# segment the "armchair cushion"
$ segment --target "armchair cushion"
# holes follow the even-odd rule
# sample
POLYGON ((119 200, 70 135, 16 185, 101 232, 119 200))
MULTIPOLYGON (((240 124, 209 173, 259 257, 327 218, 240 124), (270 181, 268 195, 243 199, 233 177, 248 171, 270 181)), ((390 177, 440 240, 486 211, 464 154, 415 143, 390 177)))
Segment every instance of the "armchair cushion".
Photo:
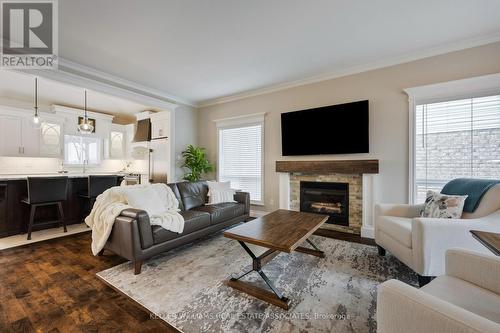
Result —
POLYGON ((500 295, 500 258, 489 254, 483 254, 478 252, 462 249, 454 248, 446 251, 446 274, 469 282, 500 295))
POLYGON ((411 233, 412 219, 404 217, 384 216, 380 216, 377 221, 378 223, 378 229, 393 238, 407 247, 410 248, 412 247, 412 231, 411 233))
POLYGON ((491 333, 499 331, 500 325, 490 320, 484 318, 474 313, 438 298, 422 290, 417 289, 397 280, 390 280, 379 285, 377 296, 377 332, 382 333, 422 333, 427 332, 454 333, 471 333, 486 332, 491 333))
POLYGON ((494 293, 488 290, 481 288, 476 285, 452 276, 444 275, 436 278, 430 283, 420 289, 426 293, 485 318, 500 324, 500 295, 494 293))

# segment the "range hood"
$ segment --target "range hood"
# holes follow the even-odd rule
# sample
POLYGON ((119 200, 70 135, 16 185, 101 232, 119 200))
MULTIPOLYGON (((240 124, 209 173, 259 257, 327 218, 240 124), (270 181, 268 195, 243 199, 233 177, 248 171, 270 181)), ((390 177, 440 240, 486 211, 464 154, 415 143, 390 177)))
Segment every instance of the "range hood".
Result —
POLYGON ((134 137, 133 142, 140 142, 151 141, 151 122, 149 118, 145 118, 147 119, 142 119, 137 121, 136 130, 134 137))

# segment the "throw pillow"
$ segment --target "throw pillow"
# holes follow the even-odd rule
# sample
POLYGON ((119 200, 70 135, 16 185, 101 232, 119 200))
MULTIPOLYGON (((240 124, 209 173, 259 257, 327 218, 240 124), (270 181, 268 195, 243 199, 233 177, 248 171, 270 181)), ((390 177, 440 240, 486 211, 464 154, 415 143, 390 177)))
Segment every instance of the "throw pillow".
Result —
POLYGON ((207 181, 208 189, 209 187, 209 194, 212 189, 217 190, 227 190, 231 188, 231 184, 230 181, 223 182, 211 181, 207 181))
POLYGON ((461 218, 464 205, 467 195, 463 196, 455 195, 447 195, 432 191, 428 191, 426 200, 424 208, 421 212, 421 217, 438 218, 453 218, 457 219, 461 218))
POLYGON ((233 202, 232 203, 236 202, 234 199, 235 190, 231 189, 222 189, 224 190, 216 189, 212 189, 210 192, 208 205, 209 204, 210 205, 221 203, 233 202))
POLYGON ((209 187, 208 194, 208 203, 209 205, 228 202, 235 202, 234 199, 235 190, 230 188, 231 184, 230 181, 225 182, 207 181, 208 189, 209 187))

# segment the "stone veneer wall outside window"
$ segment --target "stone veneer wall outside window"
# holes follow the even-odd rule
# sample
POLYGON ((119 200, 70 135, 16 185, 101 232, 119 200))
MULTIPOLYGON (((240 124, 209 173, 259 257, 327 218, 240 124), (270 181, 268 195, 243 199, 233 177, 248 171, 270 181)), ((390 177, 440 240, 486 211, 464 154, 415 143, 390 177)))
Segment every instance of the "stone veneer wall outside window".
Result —
POLYGON ((362 223, 362 209, 363 205, 362 194, 362 174, 341 174, 337 173, 327 174, 317 174, 295 173, 290 173, 290 210, 300 211, 300 181, 329 182, 349 183, 349 227, 325 223, 322 228, 347 232, 351 233, 360 234, 362 223))

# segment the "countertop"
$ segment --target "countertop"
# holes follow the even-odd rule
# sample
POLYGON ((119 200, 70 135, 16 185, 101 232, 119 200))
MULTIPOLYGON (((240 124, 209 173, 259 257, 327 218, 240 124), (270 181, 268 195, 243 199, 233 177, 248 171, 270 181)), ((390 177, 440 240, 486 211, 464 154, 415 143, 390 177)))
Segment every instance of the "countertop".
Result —
POLYGON ((0 174, 0 181, 17 180, 24 180, 30 177, 51 177, 66 176, 70 178, 86 178, 90 175, 110 175, 123 176, 131 174, 129 173, 118 172, 116 173, 98 173, 91 172, 87 173, 49 173, 27 174, 0 174))

